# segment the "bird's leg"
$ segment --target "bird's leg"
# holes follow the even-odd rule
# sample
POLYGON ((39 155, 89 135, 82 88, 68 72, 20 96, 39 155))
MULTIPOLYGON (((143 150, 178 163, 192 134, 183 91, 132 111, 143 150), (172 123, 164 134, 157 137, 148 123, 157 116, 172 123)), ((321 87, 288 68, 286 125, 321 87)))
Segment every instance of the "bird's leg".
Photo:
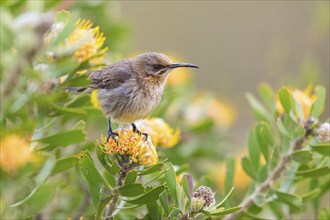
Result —
POLYGON ((149 139, 148 138, 148 134, 147 133, 143 133, 140 131, 138 129, 134 123, 131 124, 133 128, 133 132, 137 133, 137 134, 141 135, 141 134, 145 136, 145 140, 149 139))
POLYGON ((113 137, 115 136, 119 136, 118 133, 114 132, 113 131, 111 127, 111 121, 109 117, 108 120, 108 135, 106 140, 107 144, 110 138, 112 138, 116 141, 117 140, 113 137))

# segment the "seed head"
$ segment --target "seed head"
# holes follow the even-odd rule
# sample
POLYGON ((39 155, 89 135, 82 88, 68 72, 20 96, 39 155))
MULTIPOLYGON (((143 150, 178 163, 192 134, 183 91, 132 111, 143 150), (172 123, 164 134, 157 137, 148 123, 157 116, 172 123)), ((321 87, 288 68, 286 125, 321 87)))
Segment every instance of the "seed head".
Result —
POLYGON ((205 186, 200 186, 193 194, 193 198, 199 198, 204 200, 204 206, 210 206, 214 201, 214 194, 212 190, 209 187, 205 186))

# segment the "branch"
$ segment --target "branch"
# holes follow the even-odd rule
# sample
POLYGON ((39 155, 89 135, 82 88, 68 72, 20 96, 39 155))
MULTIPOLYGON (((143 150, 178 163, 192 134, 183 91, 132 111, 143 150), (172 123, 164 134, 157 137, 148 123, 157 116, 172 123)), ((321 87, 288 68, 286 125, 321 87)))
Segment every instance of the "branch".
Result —
POLYGON ((117 207, 117 203, 120 195, 118 191, 118 188, 123 185, 123 180, 124 180, 127 174, 134 166, 134 164, 131 164, 129 161, 125 160, 127 158, 123 157, 123 160, 119 162, 121 162, 121 169, 119 173, 119 176, 117 180, 115 188, 112 190, 111 195, 114 195, 107 206, 105 214, 105 218, 106 220, 110 220, 117 207))
POLYGON ((258 194, 266 192, 270 187, 273 182, 279 178, 282 173, 282 172, 286 167, 287 164, 290 160, 290 155, 295 151, 301 148, 302 148, 304 142, 307 138, 309 134, 307 131, 305 136, 301 138, 296 140, 292 146, 290 148, 287 153, 282 156, 276 168, 271 172, 266 180, 257 187, 253 193, 242 202, 240 206, 242 207, 240 210, 232 214, 228 215, 223 219, 226 220, 232 220, 239 219, 237 218, 244 213, 253 203, 254 199, 258 194))

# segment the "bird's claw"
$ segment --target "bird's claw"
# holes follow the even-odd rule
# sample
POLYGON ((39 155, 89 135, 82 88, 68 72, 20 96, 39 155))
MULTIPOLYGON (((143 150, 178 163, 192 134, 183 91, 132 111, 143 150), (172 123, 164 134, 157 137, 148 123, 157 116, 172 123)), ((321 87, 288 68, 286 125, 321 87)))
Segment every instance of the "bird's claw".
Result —
POLYGON ((115 132, 108 132, 108 137, 107 135, 106 143, 108 143, 111 137, 115 142, 117 142, 117 140, 115 136, 119 137, 119 134, 115 132))
POLYGON ((144 141, 148 140, 148 134, 147 133, 143 133, 139 130, 138 129, 134 123, 132 123, 133 132, 134 132, 140 135, 144 135, 145 138, 144 141))

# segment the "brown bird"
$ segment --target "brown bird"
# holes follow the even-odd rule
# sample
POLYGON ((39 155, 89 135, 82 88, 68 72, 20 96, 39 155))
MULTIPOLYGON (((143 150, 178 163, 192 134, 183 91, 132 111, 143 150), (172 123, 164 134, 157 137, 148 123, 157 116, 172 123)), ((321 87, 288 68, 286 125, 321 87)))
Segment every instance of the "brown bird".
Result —
MULTIPOLYGON (((146 118, 160 102, 163 92, 165 84, 171 70, 181 67, 185 67, 200 68, 196 65, 187 63, 173 63, 170 58, 163 54, 154 52, 147 53, 144 53, 132 59, 126 59, 116 62, 93 73, 89 76, 92 82, 88 87, 79 89, 76 91, 82 91, 88 89, 97 89, 97 97, 101 107, 108 120, 108 141, 110 137, 114 138, 114 135, 119 135, 111 129, 111 121, 115 121, 119 123, 129 123, 133 126, 133 131, 141 134, 133 122, 140 119, 146 118)), ((144 134, 147 139, 147 134, 144 134)))

